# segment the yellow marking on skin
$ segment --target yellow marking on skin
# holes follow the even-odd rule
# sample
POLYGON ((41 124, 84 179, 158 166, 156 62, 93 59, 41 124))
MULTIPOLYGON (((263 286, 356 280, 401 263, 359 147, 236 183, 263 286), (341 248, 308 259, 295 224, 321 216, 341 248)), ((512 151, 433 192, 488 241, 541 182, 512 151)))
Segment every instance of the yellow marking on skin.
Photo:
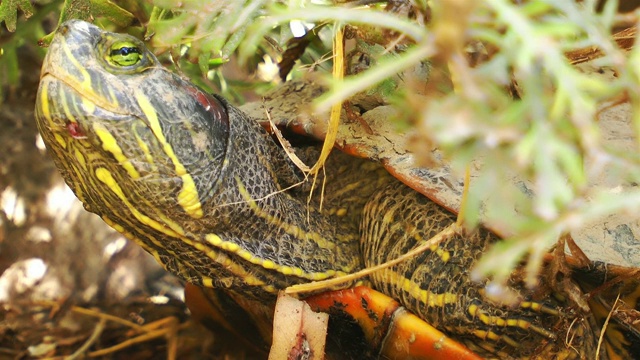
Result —
POLYGON ((511 346, 516 348, 520 346, 520 344, 510 337, 506 335, 501 335, 496 333, 492 331, 480 330, 479 329, 472 332, 475 336, 483 340, 490 340, 496 342, 501 341, 511 346))
POLYGON ((162 213, 156 212, 156 214, 164 225, 175 232, 181 236, 185 235, 184 229, 177 223, 172 220, 162 213))
POLYGON ((204 246, 204 244, 187 240, 186 242, 190 245, 203 252, 210 258, 218 262, 228 270, 230 271, 239 278, 243 280, 246 284, 254 286, 260 286, 265 285, 264 281, 252 275, 245 269, 239 264, 233 261, 227 257, 223 254, 218 253, 204 246))
MULTIPOLYGON (((357 181, 348 184, 332 192, 332 196, 335 196, 335 198, 339 198, 343 196, 345 194, 357 193, 359 189, 363 186, 362 181, 357 181)), ((344 168, 341 172, 339 169, 338 173, 342 173, 345 172, 344 168)))
MULTIPOLYGON (((392 224, 394 223, 394 219, 395 209, 388 209, 390 210, 386 211, 381 222, 381 223, 386 224, 392 224)), ((400 224, 400 222, 397 223, 400 224)))
POLYGON ((86 91, 92 91, 91 78, 89 73, 84 66, 80 64, 70 50, 65 40, 63 40, 61 45, 65 54, 67 58, 80 74, 82 79, 80 82, 83 90, 86 91))
POLYGON ((77 125, 77 121, 71 112, 69 107, 69 103, 66 97, 66 95, 65 91, 60 91, 60 96, 61 98, 60 103, 62 104, 63 110, 66 116, 68 121, 72 123, 76 123, 77 125))
POLYGON ((474 304, 469 306, 467 310, 469 314, 473 317, 476 317, 476 315, 478 311, 478 306, 474 304))
POLYGON ((555 335, 551 332, 543 328, 534 325, 528 321, 520 319, 507 319, 501 318, 497 316, 491 316, 480 310, 478 306, 474 304, 468 307, 468 311, 470 315, 476 318, 486 325, 491 325, 503 327, 510 326, 520 328, 524 330, 531 330, 539 334, 548 338, 555 338, 555 335))
POLYGON ((182 187, 177 197, 177 201, 187 214, 194 218, 198 219, 203 216, 203 212, 196 186, 192 176, 186 170, 181 162, 175 154, 171 146, 167 141, 163 133, 155 110, 147 97, 138 91, 136 91, 135 96, 140 107, 146 117, 152 131, 162 146, 165 153, 170 159, 174 165, 175 170, 177 175, 181 177, 182 181, 182 187))
POLYGON ((66 149, 67 147, 67 143, 63 136, 57 133, 55 133, 54 136, 55 139, 62 148, 66 149))
POLYGON ((40 107, 42 114, 49 123, 52 124, 53 122, 51 116, 49 105, 48 96, 48 92, 49 88, 48 83, 44 86, 41 86, 40 91, 41 96, 40 103, 40 107))
POLYGON ((529 308, 535 311, 539 311, 541 307, 541 304, 533 302, 522 302, 520 306, 523 308, 529 308))
POLYGON ((314 241, 320 248, 332 250, 336 248, 336 244, 326 239, 320 234, 316 232, 306 232, 294 224, 284 223, 279 219, 264 211, 250 195, 240 180, 241 179, 236 179, 239 191, 251 209, 258 216, 266 220, 268 223, 277 225, 287 233, 296 238, 300 238, 304 235, 305 238, 314 241))
MULTIPOLYGON (((63 161, 61 165, 66 173, 70 174, 75 173, 75 177, 81 179, 85 181, 83 177, 81 177, 85 175, 83 171, 79 170, 78 167, 71 163, 72 162, 63 161)), ((70 184, 77 198, 84 204, 86 204, 85 199, 84 193, 80 184, 83 182, 74 183, 70 184)), ((63 158, 66 154, 58 149, 56 146, 49 150, 55 151, 59 157, 63 158)))
POLYGON ((123 152, 121 148, 118 144, 117 140, 107 129, 103 124, 97 123, 92 123, 94 131, 101 141, 103 149, 108 152, 112 154, 118 163, 124 168, 131 178, 136 179, 140 178, 140 175, 127 156, 123 152))
POLYGON ((508 319, 507 322, 507 326, 518 327, 523 329, 527 329, 531 327, 532 324, 529 322, 525 320, 519 319, 508 319))
MULTIPOLYGON (((211 259, 217 262, 249 285, 256 285, 264 287, 265 283, 256 277, 251 275, 247 270, 224 255, 216 252, 205 246, 204 244, 192 241, 182 235, 181 240, 187 244, 201 251, 211 259)), ((215 242, 222 241, 216 234, 209 234, 204 237, 210 242, 215 242)), ((269 292, 274 292, 276 291, 273 287, 269 292)))
POLYGON ((437 250, 437 253, 441 258, 444 263, 448 262, 451 257, 451 255, 449 251, 445 251, 441 249, 440 248, 438 252, 437 250))
POLYGON ((248 251, 240 248, 238 244, 222 240, 217 234, 207 234, 204 239, 210 244, 216 247, 232 252, 251 263, 261 266, 266 269, 275 270, 285 275, 293 275, 310 279, 318 280, 314 277, 323 276, 320 280, 336 274, 344 274, 344 273, 331 270, 324 273, 306 274, 301 268, 297 268, 279 265, 271 260, 267 260, 256 257, 248 251))
POLYGON ((143 241, 139 239, 133 234, 120 225, 116 223, 106 216, 102 216, 103 221, 109 226, 124 236, 128 239, 134 242, 144 248, 144 250, 151 254, 158 263, 164 265, 160 258, 160 256, 156 249, 150 247, 143 241))
MULTIPOLYGON (((122 234, 128 239, 136 243, 141 246, 156 259, 156 261, 160 264, 167 270, 166 266, 162 260, 160 259, 160 255, 154 247, 150 247, 144 242, 128 231, 122 226, 112 221, 108 218, 103 216, 102 218, 106 224, 110 226, 115 230, 122 234)), ((177 265, 179 274, 185 274, 185 277, 190 276, 188 272, 185 269, 182 262, 178 262, 177 265)), ((166 250, 170 255, 176 256, 175 252, 166 250)), ((153 240, 150 236, 146 237, 153 242, 158 246, 158 243, 153 240)), ((193 245, 185 238, 182 239, 190 245, 193 245)), ((217 258, 212 257, 213 260, 217 260, 217 258)), ((229 264, 222 264, 228 267, 229 264)), ((193 269, 197 274, 197 270, 193 269)), ((210 284, 213 284, 212 280, 210 284)))
POLYGON ((453 304, 457 302, 458 298, 457 294, 451 293, 443 293, 439 294, 424 290, 420 290, 421 299, 425 299, 424 303, 426 303, 431 307, 442 307, 449 304, 453 304))
POLYGON ((153 156, 147 144, 139 135, 134 128, 134 136, 136 137, 136 141, 139 147, 143 152, 145 157, 146 162, 151 166, 151 168, 152 172, 157 170, 157 166, 155 164, 153 156))
MULTIPOLYGON (((204 244, 190 240, 184 236, 184 231, 176 232, 166 224, 160 223, 139 212, 130 202, 110 172, 104 168, 96 168, 95 173, 96 177, 108 187, 129 209, 135 218, 141 223, 169 236, 177 238, 189 245, 202 252, 208 257, 221 264, 224 268, 232 273, 238 278, 242 279, 247 285, 260 286, 267 291, 272 292, 277 292, 273 286, 265 284, 262 280, 254 276, 239 264, 233 261, 223 254, 217 252, 205 246, 204 244)), ((107 223, 127 237, 135 241, 141 245, 156 258, 157 261, 162 264, 159 255, 155 250, 151 249, 138 239, 132 234, 126 231, 123 227, 112 222, 107 223)), ((215 235, 209 234, 205 238, 225 243, 227 248, 238 250, 239 246, 228 242, 224 242, 215 235)), ((253 258, 254 263, 260 261, 260 259, 255 259, 248 251, 236 251, 236 253, 245 258, 253 258)), ((153 242, 158 248, 164 248, 164 246, 154 239, 149 236, 149 240, 153 242)), ((298 269, 294 273, 302 271, 298 269)), ((210 285, 214 286, 211 281, 210 285)))
POLYGON ((81 101, 85 114, 92 114, 95 112, 96 106, 96 105, 87 98, 85 97, 81 97, 81 101))
POLYGON ((526 301, 528 302, 522 302, 520 305, 521 308, 526 309, 530 309, 534 311, 549 314, 556 316, 560 316, 560 311, 557 310, 549 307, 537 302, 532 302, 526 301))
POLYGON ((223 241, 220 237, 215 234, 207 234, 205 237, 205 238, 210 244, 215 246, 220 248, 223 242, 223 241))
POLYGON ((175 261, 173 265, 175 266, 172 272, 173 272, 178 276, 182 278, 191 278, 191 274, 183 264, 183 263, 179 261, 175 261))
POLYGON ((224 250, 225 250, 236 253, 242 256, 241 253, 242 250, 241 250, 239 245, 235 243, 229 242, 223 242, 222 246, 220 247, 224 250))
POLYGON ((501 341, 505 342, 506 343, 515 348, 519 347, 520 345, 520 344, 510 337, 506 335, 498 335, 501 341))
POLYGON ((264 259, 255 257, 253 254, 246 250, 242 249, 238 246, 238 245, 234 244, 232 245, 235 245, 230 247, 236 250, 235 251, 229 250, 233 252, 237 255, 246 260, 253 263, 258 261, 261 265, 263 264, 265 260, 264 259))
MULTIPOLYGON (((175 236, 177 234, 184 238, 185 233, 183 228, 177 223, 169 218, 164 214, 160 212, 155 211, 155 215, 159 218, 161 222, 156 222, 161 229, 157 228, 153 228, 167 235, 171 236, 175 236), (168 228, 174 232, 172 233, 163 230, 168 228)), ((129 208, 130 206, 130 202, 125 202, 129 208)), ((96 159, 100 157, 99 155, 96 155, 96 159)), ((156 210, 158 209, 152 208, 156 210)))
MULTIPOLYGON (((236 179, 239 191, 251 209, 258 216, 264 219, 269 223, 277 225, 295 238, 300 238, 304 235, 308 239, 314 241, 319 247, 324 248, 333 249, 336 245, 323 238, 319 233, 313 232, 305 232, 300 228, 292 224, 283 223, 279 220, 261 209, 252 198, 240 180, 236 179)), ((324 272, 306 273, 302 268, 285 266, 276 264, 274 270, 286 275, 293 275, 315 281, 326 279, 334 276, 347 274, 343 271, 329 270, 324 272)), ((257 265, 263 266, 265 260, 254 256, 245 250, 236 253, 246 260, 257 265)), ((223 247, 228 246, 232 247, 237 244, 230 245, 226 245, 227 242, 217 238, 211 238, 216 242, 222 242, 215 246, 223 247)))
POLYGON ((111 100, 112 105, 116 108, 120 107, 119 106, 118 98, 117 97, 114 92, 112 87, 108 85, 107 89, 109 93, 111 100))
POLYGON ((500 339, 498 335, 492 332, 478 329, 473 331, 473 334, 477 337, 483 340, 492 340, 496 341, 500 339))
MULTIPOLYGON (((127 207, 139 222, 171 237, 180 238, 180 234, 177 233, 163 224, 156 221, 143 214, 134 206, 133 206, 109 171, 105 168, 101 167, 95 170, 96 177, 108 187, 127 207)), ((164 246, 158 241, 151 238, 150 240, 159 248, 164 248, 164 246)))
POLYGON ((390 269, 385 269, 381 271, 380 278, 395 286, 399 284, 401 289, 415 298, 418 299, 429 307, 443 307, 447 305, 458 303, 459 298, 457 294, 448 292, 442 293, 435 293, 421 288, 419 284, 390 269))
POLYGON ((529 322, 525 321, 518 321, 518 323, 517 327, 521 327, 520 328, 533 330, 533 331, 550 339, 554 339, 557 337, 554 333, 547 330, 541 327, 537 326, 534 325, 529 322), (525 327, 522 326, 527 326, 525 327))
POLYGON ((477 337, 483 340, 485 340, 487 335, 487 332, 483 330, 474 330, 472 333, 477 337))
POLYGON ((202 283, 204 287, 213 288, 214 286, 213 281, 214 280, 208 277, 203 277, 202 279, 202 283))
MULTIPOLYGON (((450 252, 447 251, 443 249, 438 245, 432 245, 430 248, 431 252, 434 253, 439 256, 444 263, 448 262, 451 256, 450 252)), ((425 240, 417 235, 413 237, 419 242, 424 242, 425 240)))
POLYGON ((492 325, 499 326, 503 327, 507 325, 507 321, 504 319, 497 316, 490 316, 486 314, 486 313, 479 309, 478 305, 473 304, 468 307, 468 311, 470 315, 476 318, 486 325, 492 325))
POLYGON ((86 171, 87 170, 86 161, 84 155, 79 149, 75 148, 74 151, 74 155, 76 159, 78 164, 82 167, 82 169, 86 171))

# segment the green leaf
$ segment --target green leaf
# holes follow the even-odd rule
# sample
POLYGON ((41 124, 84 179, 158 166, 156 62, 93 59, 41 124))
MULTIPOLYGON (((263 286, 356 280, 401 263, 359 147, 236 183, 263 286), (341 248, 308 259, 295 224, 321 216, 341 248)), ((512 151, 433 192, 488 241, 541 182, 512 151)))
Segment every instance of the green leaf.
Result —
POLYGON ((21 9, 27 19, 33 14, 33 8, 29 0, 2 0, 0 3, 0 24, 4 21, 7 28, 9 32, 14 32, 16 28, 17 14, 18 8, 21 9))
MULTIPOLYGON (((59 25, 70 19, 74 19, 89 20, 96 17, 103 17, 117 25, 123 27, 129 25, 134 18, 133 14, 108 0, 65 0, 60 16, 58 24, 59 25)), ((41 38, 41 42, 48 45, 53 38, 55 31, 41 38)))

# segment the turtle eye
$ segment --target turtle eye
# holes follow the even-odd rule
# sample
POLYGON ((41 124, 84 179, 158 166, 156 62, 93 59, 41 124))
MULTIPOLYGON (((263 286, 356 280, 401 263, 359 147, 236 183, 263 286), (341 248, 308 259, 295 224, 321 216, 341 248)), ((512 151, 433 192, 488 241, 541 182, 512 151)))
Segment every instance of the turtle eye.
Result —
POLYGON ((125 67, 132 66, 138 64, 142 59, 142 52, 140 48, 135 44, 127 41, 121 42, 116 42, 112 44, 109 50, 108 57, 109 62, 113 64, 118 66, 125 67))

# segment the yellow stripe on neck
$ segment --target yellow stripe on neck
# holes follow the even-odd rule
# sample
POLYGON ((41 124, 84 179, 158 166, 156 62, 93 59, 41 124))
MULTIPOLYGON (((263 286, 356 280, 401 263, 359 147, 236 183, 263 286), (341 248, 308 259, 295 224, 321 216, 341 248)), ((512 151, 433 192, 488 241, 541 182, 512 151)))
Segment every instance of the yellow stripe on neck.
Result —
POLYGON ((107 129, 103 124, 97 123, 93 123, 93 127, 94 131, 101 141, 103 149, 108 152, 112 154, 116 160, 127 172, 133 179, 141 178, 139 173, 128 158, 124 154, 121 147, 118 144, 117 140, 107 129))
POLYGON ((165 153, 171 160, 174 166, 177 175, 181 177, 182 181, 182 188, 177 197, 178 204, 182 207, 187 214, 192 217, 198 219, 203 216, 203 212, 196 186, 192 176, 186 170, 180 160, 175 154, 172 147, 167 141, 163 133, 155 110, 147 97, 137 90, 135 94, 136 99, 141 109, 144 113, 151 129, 158 141, 160 142, 165 153))

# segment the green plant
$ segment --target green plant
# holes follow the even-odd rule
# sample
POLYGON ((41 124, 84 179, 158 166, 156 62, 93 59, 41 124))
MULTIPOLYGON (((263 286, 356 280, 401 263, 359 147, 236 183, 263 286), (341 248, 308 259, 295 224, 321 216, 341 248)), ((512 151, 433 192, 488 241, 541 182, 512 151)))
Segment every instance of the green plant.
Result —
POLYGON ((596 163, 624 183, 637 183, 640 168, 636 152, 623 153, 606 145, 598 127, 598 112, 603 101, 624 97, 630 101, 634 127, 638 130, 638 48, 626 52, 617 46, 612 36, 613 29, 630 19, 617 14, 617 1, 608 1, 600 11, 596 1, 579 2, 534 0, 519 3, 503 0, 483 1, 433 2, 431 19, 425 22, 426 5, 413 7, 413 17, 391 12, 377 7, 350 8, 297 3, 293 5, 273 4, 267 7, 267 15, 248 30, 247 40, 240 45, 241 54, 251 54, 266 33, 275 26, 301 19, 307 22, 331 21, 336 26, 349 25, 364 29, 385 29, 370 37, 397 54, 392 61, 381 61, 366 71, 331 83, 331 91, 317 101, 317 107, 323 109, 358 92, 369 89, 403 71, 429 60, 440 77, 432 77, 432 81, 452 82, 452 91, 428 91, 425 101, 413 101, 415 96, 410 90, 396 93, 419 132, 416 142, 439 148, 460 175, 473 165, 478 168, 471 183, 469 198, 463 210, 468 224, 475 225, 481 219, 509 237, 492 250, 478 266, 477 276, 493 275, 497 282, 505 281, 515 266, 526 257, 528 261, 528 281, 533 284, 544 254, 562 236, 608 214, 637 211, 640 204, 640 192, 634 189, 614 194, 610 188, 588 187, 597 170, 588 164, 596 163), (570 64, 567 52, 593 47, 600 50, 599 67, 613 69, 618 77, 605 79, 583 71, 570 64), (466 45, 474 45, 487 55, 476 64, 470 63, 466 45), (525 190, 509 184, 514 174, 529 188, 525 190))
MULTIPOLYGON (((228 81, 221 68, 237 54, 253 71, 266 57, 280 62, 285 50, 302 42, 292 41, 291 24, 308 24, 306 49, 291 76, 298 76, 305 67, 319 63, 330 49, 328 39, 336 26, 350 28, 375 60, 372 66, 338 81, 325 72, 331 90, 314 103, 321 110, 360 92, 376 89, 406 112, 403 122, 414 126, 416 148, 437 147, 459 175, 474 167, 468 200, 463 209, 468 226, 475 226, 481 220, 502 231, 508 238, 491 251, 477 269, 479 275, 493 275, 497 282, 506 280, 515 265, 527 257, 531 283, 545 253, 561 236, 607 214, 637 211, 640 206, 640 192, 633 189, 620 193, 588 186, 594 175, 593 161, 626 183, 639 181, 640 163, 637 152, 622 152, 604 144, 597 121, 601 103, 613 99, 627 99, 631 104, 631 117, 636 133, 636 146, 640 135, 640 49, 626 51, 618 47, 611 35, 615 27, 637 21, 636 14, 618 15, 616 1, 607 1, 601 10, 597 1, 587 0, 581 2, 542 0, 432 1, 395 1, 375 3, 364 1, 272 1, 256 0, 207 2, 191 0, 179 2, 157 0, 151 5, 129 0, 123 8, 138 9, 130 13, 107 1, 65 1, 60 18, 104 16, 122 26, 137 18, 157 52, 166 52, 179 69, 204 87, 215 88, 241 102, 243 89, 260 90, 274 85, 276 81, 228 81), (597 66, 613 69, 617 77, 603 80, 573 66, 566 53, 591 47, 600 50, 597 66), (397 90, 394 86, 397 74, 428 62, 431 68, 430 83, 419 99, 410 81, 397 90), (509 180, 517 176, 522 186, 513 186, 509 180)), ((0 18, 13 30, 18 6, 28 15, 32 11, 28 1, 4 1, 0 7, 0 18)), ((7 58, 7 43, 0 65, 7 74, 17 67, 17 58, 7 58)), ((3 85, 14 80, 3 76, 3 85)))

